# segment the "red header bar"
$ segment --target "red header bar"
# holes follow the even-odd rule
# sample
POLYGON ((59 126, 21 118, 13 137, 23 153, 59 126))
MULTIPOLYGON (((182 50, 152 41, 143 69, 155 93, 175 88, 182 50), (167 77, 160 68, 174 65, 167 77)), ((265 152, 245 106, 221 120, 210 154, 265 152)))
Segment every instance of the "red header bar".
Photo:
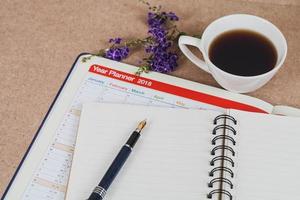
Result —
POLYGON ((247 111, 254 112, 267 113, 267 112, 259 108, 253 106, 238 102, 211 95, 196 91, 169 84, 154 80, 138 76, 117 70, 102 66, 98 65, 92 65, 89 70, 90 72, 119 80, 137 85, 144 87, 179 96, 216 106, 225 108, 229 108, 247 111))

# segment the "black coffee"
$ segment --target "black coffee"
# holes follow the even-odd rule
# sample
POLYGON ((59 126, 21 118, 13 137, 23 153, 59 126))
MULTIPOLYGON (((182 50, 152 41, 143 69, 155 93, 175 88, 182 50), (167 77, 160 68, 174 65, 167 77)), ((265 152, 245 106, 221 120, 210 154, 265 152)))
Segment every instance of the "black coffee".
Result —
POLYGON ((267 72, 273 69, 276 64, 277 58, 277 52, 272 42, 264 36, 258 33, 252 31, 246 30, 233 30, 224 33, 217 37, 212 43, 209 49, 209 57, 213 64, 224 71, 235 75, 246 76, 253 76, 262 74, 267 72))

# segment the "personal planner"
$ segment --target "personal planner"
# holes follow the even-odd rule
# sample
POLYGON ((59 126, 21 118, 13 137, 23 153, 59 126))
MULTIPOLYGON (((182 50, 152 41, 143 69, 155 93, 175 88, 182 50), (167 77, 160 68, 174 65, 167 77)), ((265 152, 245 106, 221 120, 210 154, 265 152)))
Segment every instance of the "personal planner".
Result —
POLYGON ((230 93, 224 90, 154 72, 148 74, 144 74, 139 77, 134 75, 137 69, 136 67, 126 64, 98 57, 94 57, 87 62, 83 63, 82 58, 90 54, 82 54, 76 60, 68 75, 40 126, 9 184, 1 200, 64 200, 70 170, 81 109, 83 103, 94 102, 111 102, 127 104, 137 104, 151 106, 181 108, 192 108, 206 110, 224 111, 226 107, 255 112, 272 113, 276 113, 288 115, 298 115, 296 109, 283 107, 273 106, 261 100, 243 95, 230 93))
POLYGON ((180 200, 184 199, 193 200, 215 199, 222 200, 270 200, 299 199, 300 193, 299 187, 300 183, 300 134, 299 130, 300 118, 270 115, 233 110, 219 111, 154 107, 98 103, 84 104, 78 132, 76 145, 67 193, 66 200, 86 200, 114 158, 120 147, 126 140, 128 136, 128 131, 133 130, 138 122, 142 119, 147 118, 147 125, 144 129, 140 139, 135 148, 108 191, 105 200, 180 200))

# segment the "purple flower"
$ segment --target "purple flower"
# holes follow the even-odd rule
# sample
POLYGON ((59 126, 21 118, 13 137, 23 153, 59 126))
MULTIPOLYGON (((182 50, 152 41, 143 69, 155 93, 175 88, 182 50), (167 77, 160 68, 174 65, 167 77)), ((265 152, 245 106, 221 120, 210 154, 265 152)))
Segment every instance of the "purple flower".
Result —
POLYGON ((123 60, 124 59, 128 56, 129 52, 129 48, 125 46, 124 47, 112 48, 110 49, 106 52, 104 57, 105 57, 112 60, 119 61, 123 60))
POLYGON ((122 40, 121 38, 111 38, 110 40, 109 38, 109 43, 120 44, 122 40))
POLYGON ((149 63, 151 70, 159 72, 166 73, 174 70, 177 65, 177 61, 178 57, 176 54, 167 50, 172 46, 172 42, 167 38, 168 33, 166 30, 165 23, 167 19, 173 21, 177 21, 178 17, 173 12, 165 13, 167 12, 156 13, 148 12, 148 23, 149 29, 148 33, 152 35, 155 43, 148 45, 145 49, 146 53, 152 54, 149 63))
MULTIPOLYGON (((147 31, 150 35, 151 41, 146 41, 145 48, 145 52, 149 54, 149 57, 143 61, 150 70, 159 72, 163 73, 167 73, 174 70, 177 65, 178 56, 173 52, 169 50, 173 45, 172 38, 169 34, 167 24, 166 22, 175 21, 179 20, 175 13, 171 12, 149 12, 147 21, 149 30, 147 31)), ((128 57, 129 53, 129 46, 120 45, 123 39, 119 38, 113 38, 108 41, 113 44, 110 49, 105 52, 104 57, 108 58, 113 60, 120 61, 128 57)))
POLYGON ((177 61, 178 57, 175 53, 169 52, 162 52, 158 54, 154 54, 154 56, 150 63, 151 69, 151 70, 163 73, 167 73, 174 70, 177 65, 177 61))
POLYGON ((170 12, 165 15, 172 21, 178 21, 179 20, 178 16, 174 13, 172 12, 170 12))
POLYGON ((155 38, 158 43, 163 43, 161 42, 165 43, 166 41, 166 39, 167 31, 166 31, 161 27, 153 27, 151 28, 150 28, 148 32, 155 38))
POLYGON ((149 27, 158 27, 162 25, 165 21, 165 19, 164 18, 160 16, 156 13, 149 12, 148 15, 148 22, 147 20, 149 27))

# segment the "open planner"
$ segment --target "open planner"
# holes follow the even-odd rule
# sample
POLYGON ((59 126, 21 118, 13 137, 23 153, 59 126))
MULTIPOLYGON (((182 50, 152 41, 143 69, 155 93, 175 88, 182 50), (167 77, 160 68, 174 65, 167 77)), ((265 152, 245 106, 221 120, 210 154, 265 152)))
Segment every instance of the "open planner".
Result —
POLYGON ((154 72, 148 74, 144 74, 140 77, 134 75, 137 69, 136 67, 126 64, 98 57, 94 57, 86 62, 82 63, 82 59, 90 54, 82 54, 77 58, 50 108, 33 139, 2 197, 1 200, 64 200, 76 138, 78 125, 82 104, 92 102, 111 102, 127 104, 137 104, 141 105, 178 108, 190 108, 206 110, 212 110, 224 112, 226 108, 231 108, 253 112, 272 113, 287 115, 300 115, 297 109, 284 106, 275 106, 258 99, 244 95, 236 94, 220 89, 174 77, 154 72))
POLYGON ((300 195, 300 159, 300 134, 299 130, 300 118, 287 117, 245 112, 236 110, 216 111, 188 109, 181 109, 112 104, 84 104, 80 122, 66 200, 78 200, 87 199, 104 174, 119 150, 135 127, 138 122, 147 117, 148 122, 139 141, 124 166, 107 192, 106 200, 180 200, 184 199, 193 200, 206 199, 231 200, 271 200, 298 199, 300 195))

